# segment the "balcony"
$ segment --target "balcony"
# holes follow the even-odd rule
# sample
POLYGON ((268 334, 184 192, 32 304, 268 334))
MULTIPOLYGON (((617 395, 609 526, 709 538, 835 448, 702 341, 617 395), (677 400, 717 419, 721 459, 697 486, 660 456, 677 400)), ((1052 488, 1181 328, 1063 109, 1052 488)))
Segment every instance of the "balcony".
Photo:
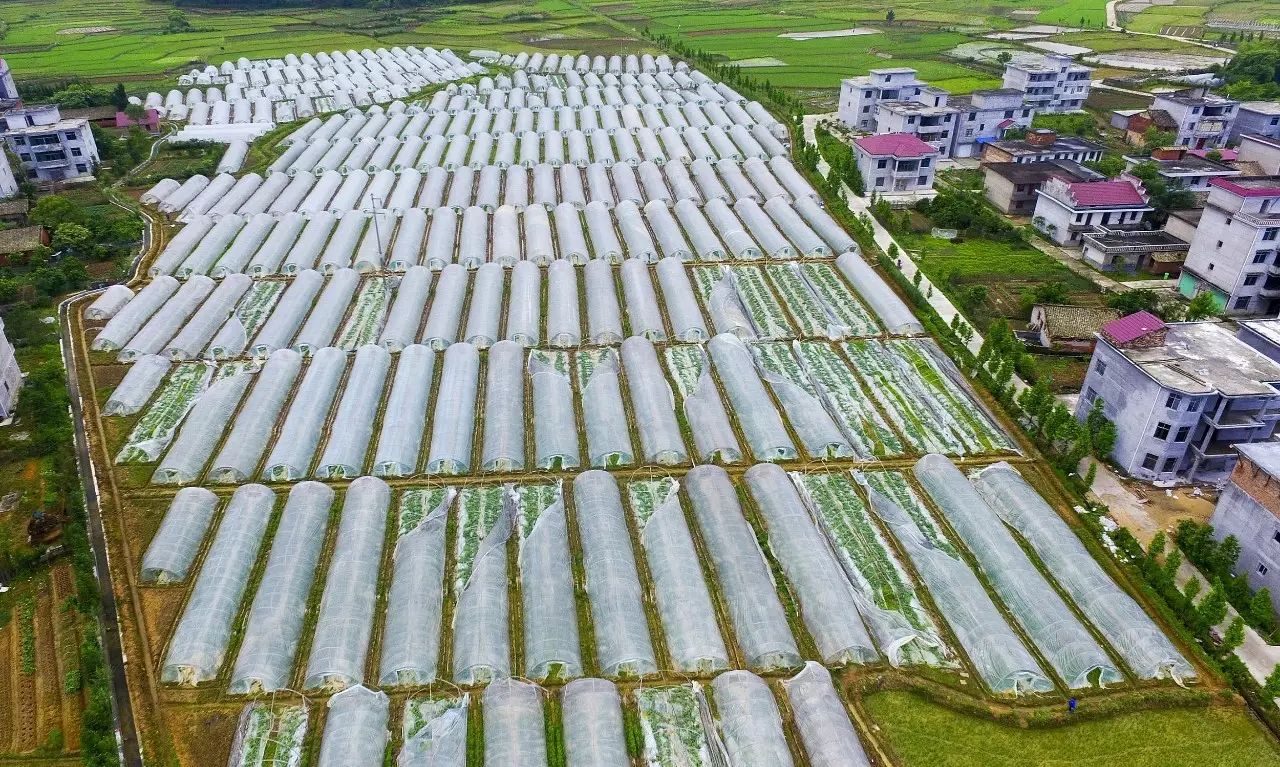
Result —
POLYGON ((1215 440, 1202 447, 1199 443, 1192 443, 1190 446, 1192 451, 1204 459, 1223 458, 1231 457, 1237 454, 1233 446, 1243 440, 1215 440))

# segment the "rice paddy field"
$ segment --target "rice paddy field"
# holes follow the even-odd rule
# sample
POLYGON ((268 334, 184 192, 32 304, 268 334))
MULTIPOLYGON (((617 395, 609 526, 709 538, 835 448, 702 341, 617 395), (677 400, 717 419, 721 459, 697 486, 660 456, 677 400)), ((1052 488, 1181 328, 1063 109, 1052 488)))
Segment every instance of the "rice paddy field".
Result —
MULTIPOLYGON (((815 108, 831 107, 840 79, 881 65, 918 67, 921 78, 958 94, 998 85, 998 71, 949 56, 947 52, 991 33, 1036 23, 1097 29, 1105 25, 1104 0, 1081 0, 1035 8, 1007 0, 976 7, 953 0, 896 2, 881 0, 855 6, 824 0, 803 0, 782 5, 757 1, 700 3, 684 0, 490 2, 380 11, 351 8, 281 9, 258 13, 185 9, 193 29, 179 34, 165 33, 169 5, 151 0, 90 1, 50 0, 34 3, 6 0, 0 3, 0 20, 9 25, 0 49, 20 82, 76 76, 108 83, 118 80, 150 83, 165 73, 176 73, 202 63, 283 55, 287 51, 345 49, 429 43, 464 53, 472 49, 551 51, 564 48, 594 53, 655 51, 641 31, 669 35, 731 62, 745 62, 760 77, 796 93, 815 108), (892 24, 884 18, 891 7, 896 17, 892 24)), ((1146 48, 1147 41, 1099 30, 1083 44, 1100 51, 1146 48)), ((1135 29, 1159 28, 1154 15, 1182 13, 1182 6, 1159 6, 1136 16, 1135 29)), ((1246 2, 1221 5, 1224 17, 1254 18, 1264 11, 1246 2)))

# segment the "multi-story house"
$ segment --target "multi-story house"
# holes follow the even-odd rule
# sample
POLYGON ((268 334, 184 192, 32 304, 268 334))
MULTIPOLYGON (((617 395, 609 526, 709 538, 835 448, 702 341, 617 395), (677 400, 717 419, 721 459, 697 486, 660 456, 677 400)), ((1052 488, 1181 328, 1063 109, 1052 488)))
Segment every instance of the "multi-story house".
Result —
POLYGON ((1261 170, 1261 174, 1280 175, 1280 138, 1274 138, 1253 134, 1242 134, 1235 159, 1237 164, 1251 163, 1250 167, 1255 167, 1261 170))
POLYGON ((1216 539, 1220 541, 1233 535, 1239 543, 1240 549, 1234 568, 1235 574, 1244 576, 1252 590, 1268 589, 1271 595, 1273 610, 1280 613, 1280 442, 1252 443, 1238 445, 1239 458, 1225 488, 1220 496, 1210 521, 1216 539))
POLYGON ((1003 138, 1009 130, 1028 129, 1036 110, 1023 102, 1023 91, 1010 88, 977 90, 968 95, 951 99, 951 105, 958 110, 951 154, 959 158, 980 156, 982 144, 1003 138))
POLYGON ((1280 311, 1280 262, 1277 249, 1280 245, 1280 176, 1240 176, 1212 179, 1206 203, 1198 223, 1179 282, 1179 291, 1189 298, 1206 291, 1214 295, 1220 309, 1231 315, 1273 315, 1280 311))
POLYGON ((1105 177, 1074 162, 1066 160, 1051 160, 1028 163, 1007 162, 981 163, 984 174, 984 193, 987 199, 1003 212, 1009 215, 1030 216, 1035 208, 1038 197, 1037 192, 1049 178, 1060 178, 1071 182, 1102 181, 1105 177))
POLYGON ((1271 440, 1280 416, 1280 365, 1235 337, 1221 322, 1166 323, 1149 313, 1140 312, 1105 324, 1100 331, 1075 414, 1082 421, 1100 397, 1105 415, 1116 425, 1117 437, 1110 458, 1127 474, 1145 480, 1219 481, 1226 478, 1236 463, 1236 445, 1271 440))
POLYGON ((1011 162, 1026 163, 1056 160, 1068 160, 1082 164, 1100 159, 1106 147, 1082 138, 1071 136, 1059 136, 1056 132, 1046 129, 1027 131, 1024 139, 1007 139, 991 141, 982 144, 982 161, 987 162, 1011 162))
POLYGON ((99 153, 87 119, 63 119, 57 105, 19 106, 0 114, 0 134, 22 163, 27 178, 35 180, 56 181, 91 175, 99 159, 99 153))
POLYGON ((915 134, 884 134, 860 137, 854 140, 855 158, 864 183, 864 192, 886 194, 927 191, 932 189, 939 153, 936 148, 920 140, 915 134))
POLYGON ((1238 101, 1215 95, 1201 87, 1160 94, 1156 95, 1148 111, 1153 113, 1161 111, 1167 113, 1176 127, 1174 145, 1198 149, 1206 149, 1224 146, 1230 137, 1237 113, 1238 101))
POLYGON ((0 317, 0 421, 12 417, 18 391, 22 382, 22 375, 15 357, 14 348, 5 335, 3 320, 0 317))
POLYGON ((4 102, 16 102, 20 97, 9 66, 3 58, 0 58, 0 106, 12 106, 4 102))
POLYGON ((1235 120, 1231 128, 1231 141, 1239 141, 1242 135, 1251 134, 1274 139, 1280 138, 1280 102, 1251 101, 1239 103, 1235 120))
POLYGON ((941 157, 950 157, 956 128, 957 108, 948 105, 949 94, 944 90, 926 86, 913 100, 879 101, 876 107, 875 134, 913 134, 937 150, 941 157))
POLYGON ((1125 156, 1126 165, 1130 169, 1139 164, 1151 163, 1156 166, 1157 172, 1169 187, 1183 189, 1196 192, 1208 192, 1210 180, 1214 178, 1238 176, 1242 174, 1240 170, 1220 162, 1216 162, 1189 152, 1185 147, 1154 148, 1149 158, 1125 156))
POLYGON ((911 101, 929 86, 916 77, 916 70, 911 68, 881 68, 871 70, 868 75, 849 78, 842 81, 837 115, 840 122, 852 129, 870 132, 875 132, 876 108, 879 101, 911 101))
POLYGON ((1024 92, 1024 100, 1028 106, 1043 113, 1061 113, 1081 110, 1090 92, 1092 69, 1074 62, 1071 57, 1059 54, 1047 54, 1038 61, 1010 61, 1006 66, 1003 78, 1003 87, 1024 92))
POLYGON ((1049 178, 1037 191, 1038 198, 1033 213, 1033 225, 1059 245, 1080 246, 1084 234, 1093 231, 1097 227, 1118 230, 1138 228, 1145 214, 1152 211, 1145 190, 1137 179, 1127 176, 1112 181, 1070 182, 1060 178, 1049 178))
POLYGON ((0 151, 0 199, 10 198, 18 193, 18 182, 11 166, 8 155, 5 151, 0 151))

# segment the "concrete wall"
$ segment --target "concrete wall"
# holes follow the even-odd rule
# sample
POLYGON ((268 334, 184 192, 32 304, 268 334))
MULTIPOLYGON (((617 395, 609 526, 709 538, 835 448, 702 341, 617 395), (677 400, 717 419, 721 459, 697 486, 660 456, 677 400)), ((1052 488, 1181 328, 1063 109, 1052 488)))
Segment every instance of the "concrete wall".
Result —
POLYGON ((1190 243, 1186 266, 1202 279, 1214 285, 1227 296, 1226 309, 1227 314, 1244 316, 1257 314, 1265 309, 1267 302, 1258 295, 1265 285, 1267 265, 1275 260, 1274 252, 1280 240, 1263 241, 1261 230, 1244 219, 1233 216, 1234 210, 1227 210, 1211 203, 1223 193, 1216 189, 1210 193, 1210 204, 1206 206, 1194 236, 1190 243), (1255 253, 1269 249, 1273 253, 1264 263, 1254 264, 1255 253), (1252 285, 1244 285, 1251 275, 1257 275, 1252 285), (1248 306, 1240 307, 1241 298, 1248 298, 1248 306))
POLYGON ((1243 460, 1233 474, 1233 478, 1220 497, 1210 522, 1214 529, 1214 538, 1220 541, 1233 534, 1239 542, 1241 550, 1234 572, 1245 577, 1252 589, 1269 588, 1271 595, 1273 608, 1280 613, 1280 541, 1275 540, 1280 531, 1280 520, 1237 484, 1236 475, 1242 474, 1243 460))

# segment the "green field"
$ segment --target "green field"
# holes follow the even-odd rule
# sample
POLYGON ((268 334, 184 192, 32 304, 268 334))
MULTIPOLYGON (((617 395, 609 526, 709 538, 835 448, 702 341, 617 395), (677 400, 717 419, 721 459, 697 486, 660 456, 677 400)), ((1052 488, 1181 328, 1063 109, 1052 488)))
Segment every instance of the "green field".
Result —
POLYGON ((1224 707, 1149 711, 1043 729, 1021 729, 958 713, 906 692, 886 692, 873 695, 864 700, 865 707, 901 767, 1089 767, 1097 765, 1123 765, 1131 767, 1273 767, 1280 764, 1280 751, 1243 709, 1224 707))
POLYGON ((1101 26, 1104 0, 1083 0, 1041 11, 1038 19, 1010 14, 1028 6, 1024 0, 999 0, 980 6, 949 0, 943 2, 874 0, 856 5, 830 0, 796 0, 782 4, 756 0, 679 0, 494 2, 378 11, 357 8, 281 9, 265 12, 185 10, 194 30, 179 34, 164 33, 170 4, 157 0, 0 0, 0 20, 9 26, 0 48, 20 82, 80 77, 105 82, 123 79, 150 88, 196 65, 244 56, 261 58, 295 52, 412 44, 450 47, 463 53, 475 48, 613 53, 653 50, 641 35, 642 30, 671 35, 729 61, 772 57, 784 65, 755 69, 752 73, 798 93, 816 106, 831 106, 840 80, 878 66, 918 67, 922 78, 957 93, 998 85, 998 72, 951 59, 944 52, 989 32, 1041 21, 1101 26), (783 33, 856 28, 875 28, 875 34, 800 40, 778 37, 783 33), (896 21, 887 24, 885 15, 892 7, 896 21))

